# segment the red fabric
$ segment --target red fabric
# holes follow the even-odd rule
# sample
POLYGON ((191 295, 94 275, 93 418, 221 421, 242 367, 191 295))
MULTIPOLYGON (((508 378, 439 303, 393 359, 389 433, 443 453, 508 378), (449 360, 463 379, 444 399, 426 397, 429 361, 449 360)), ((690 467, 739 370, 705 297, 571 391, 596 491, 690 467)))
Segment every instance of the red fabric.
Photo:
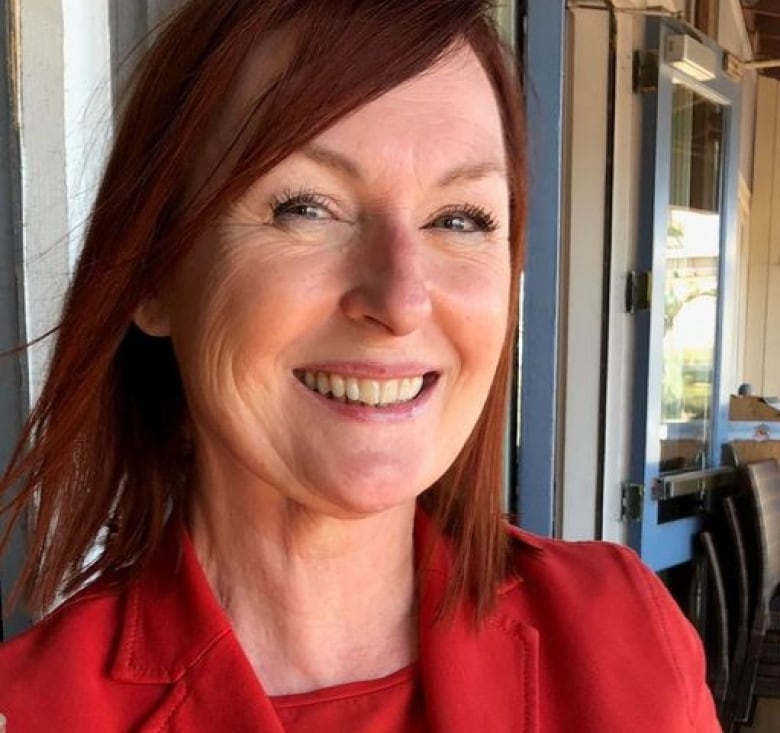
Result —
MULTIPOLYGON (((421 574, 419 665, 428 731, 434 733, 714 733, 720 730, 704 680, 703 655, 698 639, 658 580, 626 549, 606 544, 547 541, 513 530, 516 566, 520 579, 504 585, 494 612, 476 631, 468 607, 459 608, 450 622, 438 623, 435 617, 451 567, 449 547, 442 539, 421 574)), ((187 733, 191 731, 285 733, 271 701, 264 693, 202 571, 186 531, 173 527, 150 565, 122 591, 100 582, 58 609, 29 632, 0 647, 0 712, 8 717, 8 733, 187 733)), ((418 518, 418 547, 437 539, 423 514, 418 518)))
POLYGON ((382 733, 426 733, 423 702, 416 666, 411 666, 382 679, 341 685, 309 693, 285 696, 273 697, 272 703, 286 733, 323 733, 329 731, 339 732, 382 733))

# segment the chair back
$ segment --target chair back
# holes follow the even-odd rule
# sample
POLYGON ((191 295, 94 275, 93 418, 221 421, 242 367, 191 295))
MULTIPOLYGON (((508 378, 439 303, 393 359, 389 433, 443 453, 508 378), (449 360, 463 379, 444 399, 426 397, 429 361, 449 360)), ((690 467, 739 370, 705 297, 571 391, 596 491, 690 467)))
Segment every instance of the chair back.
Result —
POLYGON ((755 601, 757 580, 755 576, 757 569, 756 564, 750 562, 750 550, 745 538, 744 523, 745 510, 740 505, 743 496, 726 496, 723 501, 724 512, 729 528, 734 565, 735 594, 732 598, 732 613, 734 625, 739 632, 746 633, 753 613, 751 604, 755 601))
POLYGON ((749 488, 755 502, 758 535, 757 539, 761 566, 761 580, 758 598, 759 606, 756 610, 757 613, 768 612, 770 601, 780 583, 780 468, 776 460, 769 459, 747 465, 747 472, 749 488))
POLYGON ((730 669, 729 652, 730 644, 729 622, 725 586, 721 562, 712 533, 706 530, 699 533, 698 537, 707 571, 709 593, 705 604, 708 623, 704 624, 703 637, 707 654, 707 680, 718 710, 719 717, 723 716, 723 709, 728 689, 730 669))

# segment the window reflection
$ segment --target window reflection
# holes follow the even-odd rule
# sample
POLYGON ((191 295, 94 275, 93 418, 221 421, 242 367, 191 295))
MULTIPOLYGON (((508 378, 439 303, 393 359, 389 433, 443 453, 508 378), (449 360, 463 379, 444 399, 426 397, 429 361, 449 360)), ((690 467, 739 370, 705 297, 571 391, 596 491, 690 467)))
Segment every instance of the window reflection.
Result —
POLYGON ((723 129, 723 109, 681 84, 674 86, 669 219, 666 243, 666 258, 661 423, 661 471, 668 471, 707 466, 713 410, 719 276, 721 168, 723 129))

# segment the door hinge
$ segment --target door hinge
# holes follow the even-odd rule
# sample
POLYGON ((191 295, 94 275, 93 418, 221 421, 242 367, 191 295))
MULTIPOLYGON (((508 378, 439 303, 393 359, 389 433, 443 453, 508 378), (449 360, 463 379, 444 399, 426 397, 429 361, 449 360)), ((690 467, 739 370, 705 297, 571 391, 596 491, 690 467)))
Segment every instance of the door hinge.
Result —
POLYGON ((625 307, 627 313, 634 313, 649 310, 651 303, 652 272, 628 272, 626 280, 625 307))
POLYGON ((621 486, 622 499, 621 502, 621 519, 633 522, 641 521, 643 512, 644 488, 643 484, 628 482, 624 482, 621 486))
POLYGON ((657 51, 635 51, 633 59, 633 91, 636 93, 649 93, 657 91, 659 75, 659 55, 657 51))

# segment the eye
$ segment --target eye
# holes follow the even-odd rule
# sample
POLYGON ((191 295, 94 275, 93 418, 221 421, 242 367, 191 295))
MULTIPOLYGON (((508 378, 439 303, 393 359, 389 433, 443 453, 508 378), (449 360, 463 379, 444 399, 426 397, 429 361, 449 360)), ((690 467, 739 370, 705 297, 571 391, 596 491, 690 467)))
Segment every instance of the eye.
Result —
POLYGON ((461 233, 492 232, 498 229, 498 224, 492 214, 481 207, 469 204, 450 208, 436 215, 427 228, 438 229, 444 229, 452 232, 461 233))
POLYGON ((293 192, 287 191, 280 197, 272 197, 271 207, 274 223, 281 223, 298 220, 305 221, 317 221, 333 219, 334 217, 330 211, 325 198, 311 191, 305 191, 293 192))

